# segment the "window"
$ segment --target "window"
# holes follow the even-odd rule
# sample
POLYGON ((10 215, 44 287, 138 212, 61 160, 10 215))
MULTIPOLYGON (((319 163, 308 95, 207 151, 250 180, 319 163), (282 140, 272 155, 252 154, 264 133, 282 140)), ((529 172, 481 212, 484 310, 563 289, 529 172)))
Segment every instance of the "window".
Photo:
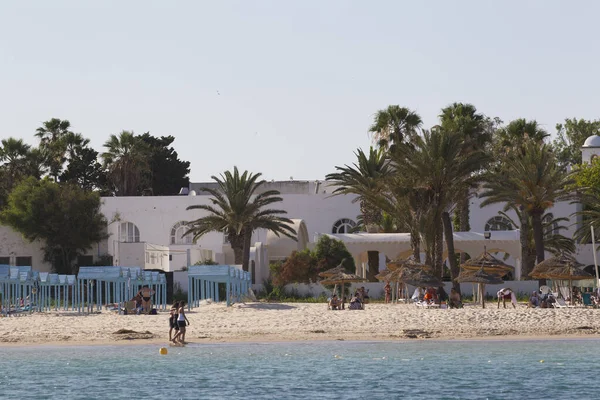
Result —
POLYGON ((77 257, 77 264, 80 266, 91 266, 93 263, 93 256, 91 255, 81 255, 77 257))
POLYGON ((10 263, 10 257, 8 256, 6 257, 0 257, 0 265, 9 265, 10 263))
POLYGON ((559 226, 558 222, 553 222, 554 218, 553 214, 551 213, 546 213, 542 219, 542 224, 544 232, 544 237, 555 235, 559 233, 559 226))
POLYGON ((122 242, 140 242, 140 235, 139 230, 136 225, 130 222, 122 222, 119 226, 119 240, 122 242))
POLYGON ((332 229, 332 233, 335 234, 339 234, 350 233, 350 232, 356 225, 356 223, 352 220, 347 218, 343 218, 335 222, 332 229))
POLYGON ((486 223, 485 227, 485 231, 501 231, 512 230, 514 229, 510 221, 505 217, 501 216, 497 216, 492 218, 486 223))
POLYGON ((176 223, 171 230, 170 239, 170 244, 193 244, 193 235, 189 235, 183 236, 183 234, 189 230, 189 226, 183 221, 176 223))
POLYGON ((32 266, 32 257, 30 256, 17 256, 16 259, 16 266, 32 266))

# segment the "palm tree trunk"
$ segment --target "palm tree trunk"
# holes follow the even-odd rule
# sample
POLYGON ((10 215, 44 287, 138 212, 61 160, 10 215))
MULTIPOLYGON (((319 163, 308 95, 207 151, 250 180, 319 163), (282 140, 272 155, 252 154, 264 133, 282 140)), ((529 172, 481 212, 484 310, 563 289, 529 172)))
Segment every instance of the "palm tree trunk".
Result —
POLYGON ((443 235, 443 228, 442 224, 441 215, 436 218, 435 225, 436 225, 435 242, 435 247, 434 260, 436 276, 441 279, 443 274, 443 244, 444 240, 443 235))
MULTIPOLYGON (((459 211, 459 223, 461 232, 470 232, 470 210, 469 193, 469 189, 465 188, 460 201, 459 202, 458 213, 459 211)), ((460 258, 460 262, 463 263, 466 261, 466 254, 461 252, 460 258)))
POLYGON ((229 234, 228 237, 229 242, 234 253, 234 263, 237 265, 243 265, 244 243, 244 235, 239 235, 229 234))
POLYGON ((242 269, 245 271, 249 271, 250 255, 251 241, 252 235, 252 231, 248 231, 244 233, 244 237, 243 256, 242 269))
POLYGON ((531 228, 529 222, 528 213, 520 206, 520 233, 521 255, 521 277, 528 277, 529 274, 533 269, 535 261, 535 258, 532 257, 529 246, 529 233, 531 228))
POLYGON ((442 220, 444 228, 444 233, 448 255, 453 288, 460 294, 460 284, 457 282, 455 280, 460 272, 460 268, 457 264, 457 260, 455 252, 453 237, 452 222, 449 214, 446 210, 442 214, 442 220))
POLYGON ((369 251, 367 252, 368 260, 368 264, 369 268, 368 269, 366 278, 367 278, 369 282, 376 282, 378 281, 375 275, 377 275, 379 271, 379 252, 377 251, 369 251))
POLYGON ((421 251, 420 246, 420 234, 417 232, 411 232, 411 247, 413 256, 417 262, 420 262, 420 255, 421 251))
POLYGON ((532 220, 533 235, 534 239, 537 259, 537 263, 544 261, 545 257, 544 253, 545 251, 544 247, 542 217, 543 211, 541 212, 535 210, 530 213, 532 220))

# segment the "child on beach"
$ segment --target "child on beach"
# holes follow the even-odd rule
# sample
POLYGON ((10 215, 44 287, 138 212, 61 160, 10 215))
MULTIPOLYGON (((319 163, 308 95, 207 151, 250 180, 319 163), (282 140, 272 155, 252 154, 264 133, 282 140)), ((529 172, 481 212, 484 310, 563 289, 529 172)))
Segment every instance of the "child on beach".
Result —
POLYGON ((172 334, 173 330, 178 331, 179 329, 177 322, 178 315, 177 312, 179 302, 174 302, 170 310, 169 323, 169 341, 172 341, 172 334))

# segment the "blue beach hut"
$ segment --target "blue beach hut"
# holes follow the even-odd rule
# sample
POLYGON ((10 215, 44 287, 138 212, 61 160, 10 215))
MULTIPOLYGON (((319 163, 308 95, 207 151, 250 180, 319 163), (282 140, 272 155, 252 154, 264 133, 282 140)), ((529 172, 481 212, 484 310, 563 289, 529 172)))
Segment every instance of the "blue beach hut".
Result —
POLYGON ((120 314, 121 312, 123 303, 128 300, 127 295, 128 294, 129 270, 114 266, 100 266, 98 267, 80 267, 77 277, 77 299, 78 309, 80 312, 84 311, 91 312, 95 309, 98 311, 102 310, 102 304, 117 304, 120 314))
POLYGON ((218 288, 219 283, 225 283, 225 289, 227 306, 231 305, 233 299, 238 299, 248 292, 248 284, 250 277, 248 273, 229 265, 196 265, 188 267, 188 309, 199 306, 200 300, 211 299, 216 302, 221 301, 218 288))

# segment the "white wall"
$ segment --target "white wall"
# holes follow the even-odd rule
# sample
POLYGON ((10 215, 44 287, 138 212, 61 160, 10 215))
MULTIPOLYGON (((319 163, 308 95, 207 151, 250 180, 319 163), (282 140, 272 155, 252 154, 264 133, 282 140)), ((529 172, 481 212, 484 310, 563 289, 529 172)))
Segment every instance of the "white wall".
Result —
POLYGON ((32 268, 41 272, 51 272, 51 264, 43 261, 43 252, 41 249, 42 243, 38 241, 32 243, 27 240, 19 233, 13 230, 9 227, 0 225, 0 257, 10 257, 10 265, 15 265, 16 261, 16 257, 24 256, 25 257, 32 256, 32 268))

